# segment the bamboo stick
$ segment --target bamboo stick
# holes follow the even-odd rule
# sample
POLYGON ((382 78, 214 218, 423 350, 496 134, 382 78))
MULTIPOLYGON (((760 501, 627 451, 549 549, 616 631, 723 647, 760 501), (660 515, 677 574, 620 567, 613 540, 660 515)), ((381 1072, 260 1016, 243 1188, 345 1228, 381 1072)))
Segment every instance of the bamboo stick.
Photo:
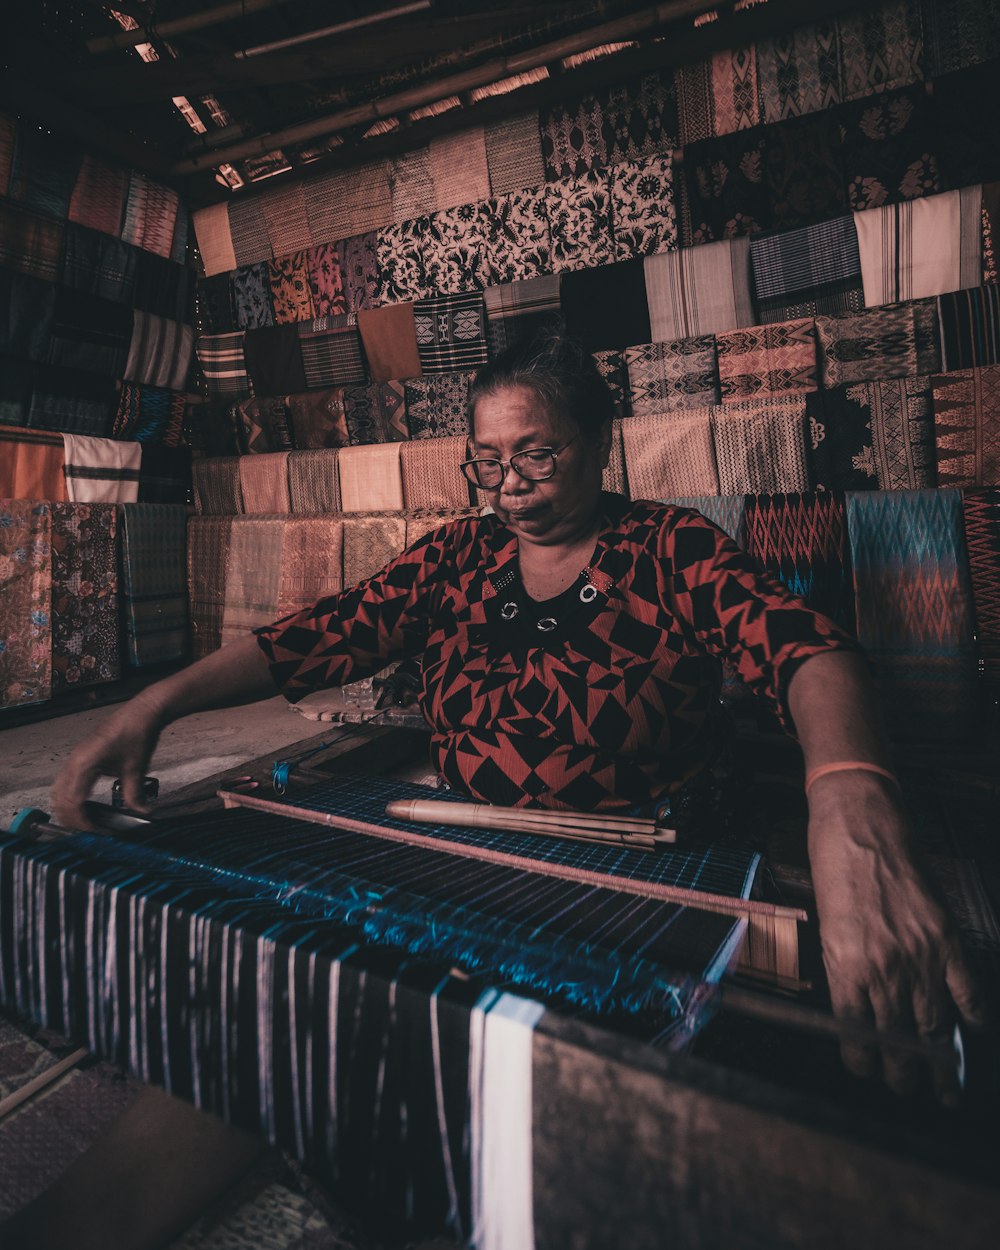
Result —
POLYGON ((676 839, 676 830, 659 828, 654 820, 587 813, 503 807, 481 804, 416 799, 390 801, 386 807, 386 814, 397 819, 413 822, 538 833, 586 834, 603 840, 618 841, 634 837, 653 839, 657 843, 673 843, 676 839))

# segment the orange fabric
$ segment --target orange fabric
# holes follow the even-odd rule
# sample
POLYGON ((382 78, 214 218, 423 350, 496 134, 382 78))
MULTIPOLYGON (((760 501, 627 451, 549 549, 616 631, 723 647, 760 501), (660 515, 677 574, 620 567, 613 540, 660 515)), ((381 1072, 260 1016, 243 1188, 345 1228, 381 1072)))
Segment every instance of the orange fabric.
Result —
POLYGON ((63 473, 64 451, 61 436, 54 442, 52 436, 41 432, 13 427, 0 427, 0 498, 67 501, 65 478, 63 473))
POLYGON ((358 323, 373 382, 389 381, 420 376, 423 372, 418 351, 412 303, 402 303, 358 312, 358 323))

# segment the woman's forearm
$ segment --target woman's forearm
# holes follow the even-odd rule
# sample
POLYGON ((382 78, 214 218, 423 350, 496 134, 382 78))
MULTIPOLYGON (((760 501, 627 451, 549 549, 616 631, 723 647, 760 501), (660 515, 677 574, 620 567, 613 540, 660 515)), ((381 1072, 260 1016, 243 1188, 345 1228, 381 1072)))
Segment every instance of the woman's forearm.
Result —
POLYGON ((206 656, 184 669, 147 688, 139 697, 156 717, 161 728, 175 720, 195 712, 240 705, 266 698, 276 693, 268 662, 254 636, 249 635, 206 656))
POLYGON ((804 662, 791 679, 788 692, 788 702, 804 757, 807 772, 827 764, 857 760, 888 767, 889 752, 882 726, 881 716, 866 662, 857 654, 843 651, 821 653, 804 662))

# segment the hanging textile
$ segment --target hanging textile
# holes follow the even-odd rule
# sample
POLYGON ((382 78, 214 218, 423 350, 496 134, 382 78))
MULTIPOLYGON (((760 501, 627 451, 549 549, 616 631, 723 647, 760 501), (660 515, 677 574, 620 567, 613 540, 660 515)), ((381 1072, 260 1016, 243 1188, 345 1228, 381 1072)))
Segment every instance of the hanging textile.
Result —
POLYGON ((400 461, 405 509, 466 508, 469 503, 469 485, 459 466, 468 457, 466 436, 456 435, 447 438, 403 443, 400 450, 400 461))
POLYGON ((802 26, 760 39, 757 44, 757 64, 758 84, 764 123, 773 123, 834 107, 840 103, 841 71, 838 34, 835 22, 829 21, 802 26))
POLYGON ((398 373, 397 378, 421 373, 451 372, 484 364, 487 360, 486 323, 483 296, 479 292, 460 295, 451 295, 419 301, 414 304, 413 313, 420 367, 409 373, 398 373))
POLYGON ((939 140, 937 150, 944 186, 961 187, 992 181, 1000 170, 1000 105, 996 90, 997 64, 992 63, 963 69, 936 79, 933 83, 933 114, 939 140))
MULTIPOLYGON (((810 488, 804 435, 805 397, 784 397, 747 400, 718 406, 711 410, 714 445, 719 477, 719 494, 804 491, 810 488)), ((711 493, 702 491, 674 491, 670 493, 711 493)))
POLYGON ((343 386, 285 396, 294 444, 297 449, 335 448, 347 445, 349 441, 343 386))
POLYGON ((231 333, 242 327, 238 326, 235 312, 232 274, 224 273, 214 277, 199 280, 197 288, 197 305, 200 322, 196 321, 197 328, 202 332, 211 334, 224 333, 231 333))
POLYGON ((256 329, 274 325, 274 318, 267 262, 261 262, 254 265, 237 268, 232 277, 233 297, 235 309, 236 325, 242 329, 256 329))
POLYGON ((620 422, 628 492, 632 499, 657 499, 689 494, 712 495, 719 493, 719 480, 713 443, 710 410, 703 410, 646 416, 633 416, 620 422))
POLYGON ((0 426, 0 500, 62 500, 66 499, 65 480, 63 473, 64 453, 62 439, 57 435, 16 427, 0 426))
POLYGON ((126 171, 88 155, 84 155, 73 189, 68 210, 69 221, 110 236, 120 237, 123 223, 128 180, 126 171))
POLYGON ((180 203, 178 210, 169 255, 169 259, 176 264, 188 266, 192 259, 188 254, 188 243, 190 232, 190 212, 185 203, 180 203))
POLYGON ((375 382, 384 382, 419 375, 422 371, 415 312, 420 304, 402 303, 360 312, 356 318, 371 378, 375 382))
POLYGON ((306 252, 299 251, 268 262, 268 272, 275 326, 312 320, 315 315, 310 287, 306 252))
POLYGON ((193 481, 195 505, 198 512, 205 514, 234 515, 244 511, 240 481, 239 464, 240 457, 221 457, 194 461, 193 466, 193 481))
POLYGON ((49 364, 99 374, 110 379, 121 377, 128 355, 133 332, 133 311, 125 305, 63 286, 58 286, 56 292, 48 357, 49 364))
MULTIPOLYGON (((56 285, 27 275, 0 269, 0 351, 6 357, 19 358, 23 361, 45 361, 51 339, 56 300, 56 285)), ((1 367, 5 373, 8 367, 5 359, 1 367)))
POLYGON ((0 195, 5 197, 8 193, 10 177, 17 126, 14 118, 5 114, 0 114, 0 195))
POLYGON ((289 513, 290 506, 287 469, 288 451, 239 456, 239 473, 244 514, 270 514, 289 513))
POLYGON ((110 236, 68 222, 65 231, 65 240, 60 279, 63 286, 125 304, 132 304, 135 286, 138 250, 110 236))
POLYGON ((24 426, 28 424, 28 416, 31 402, 35 365, 22 354, 12 355, 0 351, 0 425, 24 426))
POLYGON ((900 91, 885 93, 862 100, 843 109, 838 116, 844 133, 844 165, 849 208, 859 211, 940 192, 943 188, 938 151, 939 139, 931 102, 923 83, 900 91))
MULTIPOLYGON (((51 506, 36 500, 18 498, 4 489, 0 512, 0 576, 4 607, 0 622, 0 708, 43 702, 51 697, 52 612, 51 603, 51 506)), ((5 444, 0 460, 0 479, 11 472, 9 449, 5 444)))
POLYGON ((398 381, 388 381, 360 387, 347 387, 344 392, 345 417, 350 438, 351 445, 397 442, 409 438, 405 400, 404 382, 398 381))
POLYGON ((272 259, 272 252, 259 197, 235 198, 229 205, 229 221, 232 241, 237 267, 254 265, 272 259))
POLYGON ((267 228, 271 252, 275 258, 282 258, 303 251, 315 241, 311 235, 306 211, 305 196, 305 183, 298 181, 275 187, 261 195, 261 209, 267 228))
POLYGON ((764 156, 765 135, 761 127, 753 130, 690 144, 684 148, 683 174, 690 214, 691 238, 682 240, 683 244, 698 244, 756 233, 772 227, 771 208, 766 186, 764 156))
POLYGON ((747 496, 742 494, 723 496, 675 496, 662 501, 678 507, 690 508, 696 510, 721 529, 743 550, 746 546, 745 520, 747 501, 747 496))
POLYGON ((474 375, 474 370, 426 375, 420 378, 408 379, 405 383, 405 402, 408 425, 411 439, 433 439, 458 435, 465 438, 469 431, 469 393, 474 375))
POLYGON ((485 142, 491 191, 494 197, 536 186, 545 180, 545 173, 538 114, 533 111, 485 125, 485 142))
POLYGON ((285 398, 272 396, 242 401, 231 408, 229 414, 234 426, 237 444, 241 453, 251 454, 287 451, 292 447, 292 429, 289 408, 285 398))
POLYGON ((554 104, 542 111, 539 121, 545 180, 549 182, 579 177, 608 163, 601 105, 592 95, 570 101, 554 104))
POLYGON ((483 292, 488 320, 488 354, 495 356, 520 339, 559 321, 561 301, 560 295, 562 275, 554 274, 549 276, 488 288, 483 292))
POLYGON ((165 389, 127 382, 122 382, 118 405, 111 432, 114 439, 133 440, 143 443, 157 443, 172 447, 179 446, 183 440, 183 428, 185 409, 185 395, 165 389))
POLYGON ((313 245, 305 251, 307 279, 315 317, 321 317, 342 315, 347 312, 338 244, 331 242, 313 245))
POLYGON ((481 290, 486 284, 486 236, 481 203, 470 203, 457 207, 440 210, 427 218, 423 233, 423 262, 428 290, 442 294, 456 294, 481 290))
POLYGON ((932 378, 934 435, 936 451, 937 486, 965 488, 1000 486, 1000 367, 993 366, 938 375, 932 378))
POLYGON ((1000 286, 989 285, 938 296, 937 309, 940 326, 941 353, 940 366, 943 370, 950 372, 1000 363, 1000 286))
POLYGON ((138 442, 124 442, 103 438, 63 433, 67 501, 78 503, 131 503, 137 501, 139 475, 142 447, 138 442))
POLYGON ((252 629, 272 622, 278 615, 284 524, 283 518, 241 516, 233 519, 225 563, 225 594, 222 612, 221 646, 243 639, 252 629))
POLYGON ((245 358, 245 335, 243 330, 229 334, 201 335, 197 341, 197 354, 200 367, 211 395, 219 397, 241 398, 253 393, 245 358))
POLYGON ((926 77, 935 79, 952 71, 964 71, 978 62, 1000 56, 1000 16, 992 6, 976 0, 922 0, 920 7, 926 60, 926 77))
POLYGON ((565 178, 545 186, 545 201, 552 241, 552 267, 557 272, 591 268, 612 263, 615 259, 608 172, 591 171, 575 178, 565 178))
POLYGON ((922 21, 919 7, 904 0, 889 0, 885 3, 838 17, 837 24, 841 47, 841 63, 843 74, 841 98, 846 101, 922 81, 924 77, 922 21))
POLYGON ((210 278, 237 269, 237 263, 229 217, 229 204, 225 202, 194 210, 192 215, 195 234, 206 277, 210 278))
POLYGON ((377 235, 373 232, 344 240, 341 245, 342 264, 341 269, 344 286, 345 301, 349 313, 377 306, 378 277, 377 254, 377 235))
POLYGON ((434 209, 438 210, 477 203, 490 197, 490 186, 484 128, 475 126, 464 130, 432 139, 428 149, 428 160, 434 191, 434 209))
POLYGON ((344 512, 399 511, 404 507, 399 443, 382 443, 373 445, 343 448, 338 453, 342 508, 344 512))
POLYGON ((405 223, 433 212, 436 206, 428 148, 425 146, 393 156, 389 162, 389 173, 392 213, 395 223, 405 223))
POLYGON ((806 398, 807 410, 807 444, 810 475, 816 487, 829 491, 878 489, 871 413, 867 383, 855 383, 809 394, 806 398))
POLYGON ((192 326, 142 311, 136 310, 134 314, 132 334, 123 376, 129 380, 177 391, 186 391, 192 362, 194 339, 192 326))
POLYGON ((341 591, 343 587, 343 521, 339 518, 315 517, 304 519, 289 517, 283 521, 279 585, 275 617, 279 618, 341 591))
POLYGON ((423 249, 427 222, 423 219, 414 219, 382 227, 377 233, 376 249, 379 281, 378 292, 378 304, 385 304, 412 301, 426 296, 430 291, 424 265, 423 249))
POLYGON ((13 270, 55 283, 58 276, 63 246, 64 224, 26 212, 11 202, 0 202, 0 267, 13 270))
POLYGON ((509 193, 501 197, 485 201, 480 207, 480 225, 485 239, 486 259, 484 275, 488 286, 536 278, 552 269, 550 228, 545 208, 545 198, 543 189, 529 189, 509 193))
POLYGON ((679 146, 679 128, 676 99, 672 71, 664 69, 647 74, 642 77, 602 89, 597 96, 601 111, 603 135, 609 166, 621 161, 635 161, 669 152, 679 146))
POLYGON ((393 221, 388 160, 378 160, 360 166, 307 180, 304 184, 311 243, 345 239, 375 231, 393 221))
POLYGON ((879 488, 883 490, 911 490, 934 486, 935 471, 931 390, 929 377, 909 377, 866 383, 867 402, 871 417, 876 472, 879 488))
POLYGON ((818 224, 753 238, 749 242, 757 309, 762 322, 767 323, 822 314, 837 315, 860 310, 864 305, 857 237, 853 216, 847 215, 818 224))
POLYGON ((169 259, 179 207, 178 193, 132 170, 130 177, 121 238, 127 242, 169 259))
POLYGON ((684 147, 695 141, 747 129, 756 125, 762 120, 757 83, 757 60, 755 46, 747 46, 715 52, 710 58, 679 67, 675 76, 678 100, 680 139, 684 147))
POLYGON ((596 367, 607 385, 613 400, 615 419, 631 415, 632 410, 629 383, 629 375, 622 352, 611 350, 592 353, 596 367))
POLYGON ((115 383, 108 377, 77 369, 48 366, 37 371, 31 395, 27 421, 30 427, 104 438, 110 433, 117 402, 115 383))
POLYGON ((119 623, 117 507, 106 504, 54 503, 51 508, 52 610, 52 691, 79 689, 121 678, 121 643, 119 623))
POLYGON ((23 123, 17 127, 7 194, 27 209, 52 218, 63 219, 67 217, 80 159, 75 150, 47 129, 23 123))
POLYGON ((341 502, 337 451, 331 448, 323 450, 294 451, 289 454, 287 467, 291 513, 296 514, 337 513, 341 511, 341 502))
POLYGON ((193 659, 198 659, 218 649, 221 644, 223 616, 226 590, 226 570, 231 533, 234 519, 231 515, 193 517, 189 519, 187 531, 188 551, 188 585, 193 659))
POLYGON ((735 239, 689 248, 644 259, 644 270, 651 339, 664 342, 700 336, 755 324, 755 317, 750 292, 749 239, 735 239))
POLYGON ((703 408, 720 401, 715 337, 708 335, 665 343, 649 343, 627 348, 624 353, 624 361, 627 369, 632 411, 634 415, 650 415, 678 409, 703 408))
POLYGON ((1000 491, 993 489, 963 491, 963 520, 973 598, 977 648, 981 670, 992 684, 1000 683, 1000 491))
POLYGON ((621 260, 663 252, 677 247, 678 236, 673 194, 673 168, 672 155, 667 153, 617 164, 610 171, 611 208, 616 259, 621 260))
POLYGON ((346 314, 335 317, 324 317, 300 324, 297 328, 306 388, 310 389, 365 382, 367 374, 358 324, 359 314, 346 314))
POLYGON ((247 372, 251 382, 250 393, 270 395, 299 392, 306 389, 305 373, 298 326, 290 324, 246 331, 244 337, 244 353, 247 372))
POLYGON ((343 583, 345 587, 353 586, 376 573, 405 549, 406 538, 405 519, 401 516, 392 516, 381 513, 362 513, 345 517, 343 525, 343 583))
POLYGON ((123 506, 121 510, 121 534, 122 568, 121 593, 125 611, 127 658, 132 667, 141 667, 182 659, 188 650, 188 610, 186 568, 186 509, 182 506, 138 503, 123 506))
POLYGON ((867 309, 860 313, 839 317, 817 316, 815 320, 818 338, 822 385, 828 388, 852 382, 930 373, 939 368, 940 354, 937 339, 937 320, 933 301, 925 300, 867 309))
POLYGON ((612 432, 609 461, 602 474, 602 490, 619 494, 628 497, 630 493, 628 489, 622 431, 624 422, 617 418, 612 421, 612 432))
POLYGON ((982 211, 983 239, 983 257, 982 284, 997 284, 1000 280, 1000 183, 994 182, 983 186, 983 207, 982 211))
POLYGON ((776 229, 791 229, 844 213, 848 207, 840 128, 837 114, 819 113, 787 121, 778 126, 765 129, 764 156, 764 181, 769 210, 769 225, 776 229))
POLYGON ((717 361, 721 400, 725 403, 769 395, 781 395, 818 389, 818 370, 814 319, 809 318, 730 331, 716 336, 717 361))
POLYGON ((563 275, 560 294, 563 315, 567 332, 578 339, 586 351, 621 350, 633 344, 647 342, 651 338, 643 261, 637 258, 591 269, 583 269, 563 275))
POLYGON ((964 544, 961 498, 959 491, 943 489, 908 492, 849 493, 847 497, 847 517, 854 571, 858 637, 872 661, 884 711, 891 731, 902 737, 952 739, 965 737, 973 724, 975 664, 971 594, 964 544))
POLYGON ((147 443, 142 444, 138 497, 141 503, 187 504, 192 497, 192 459, 190 446, 169 447, 147 443))

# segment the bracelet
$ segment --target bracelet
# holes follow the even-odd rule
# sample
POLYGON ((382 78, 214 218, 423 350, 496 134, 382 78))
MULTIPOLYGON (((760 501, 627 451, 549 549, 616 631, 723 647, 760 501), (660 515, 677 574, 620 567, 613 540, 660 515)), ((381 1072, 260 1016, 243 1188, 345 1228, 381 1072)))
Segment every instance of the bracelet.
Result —
POLYGON ((806 776, 804 789, 807 796, 813 784, 822 777, 831 774, 844 771, 862 771, 874 773, 885 778, 901 789, 899 780, 891 771, 879 765, 865 761, 852 760, 833 762, 819 766, 811 770, 806 776))

